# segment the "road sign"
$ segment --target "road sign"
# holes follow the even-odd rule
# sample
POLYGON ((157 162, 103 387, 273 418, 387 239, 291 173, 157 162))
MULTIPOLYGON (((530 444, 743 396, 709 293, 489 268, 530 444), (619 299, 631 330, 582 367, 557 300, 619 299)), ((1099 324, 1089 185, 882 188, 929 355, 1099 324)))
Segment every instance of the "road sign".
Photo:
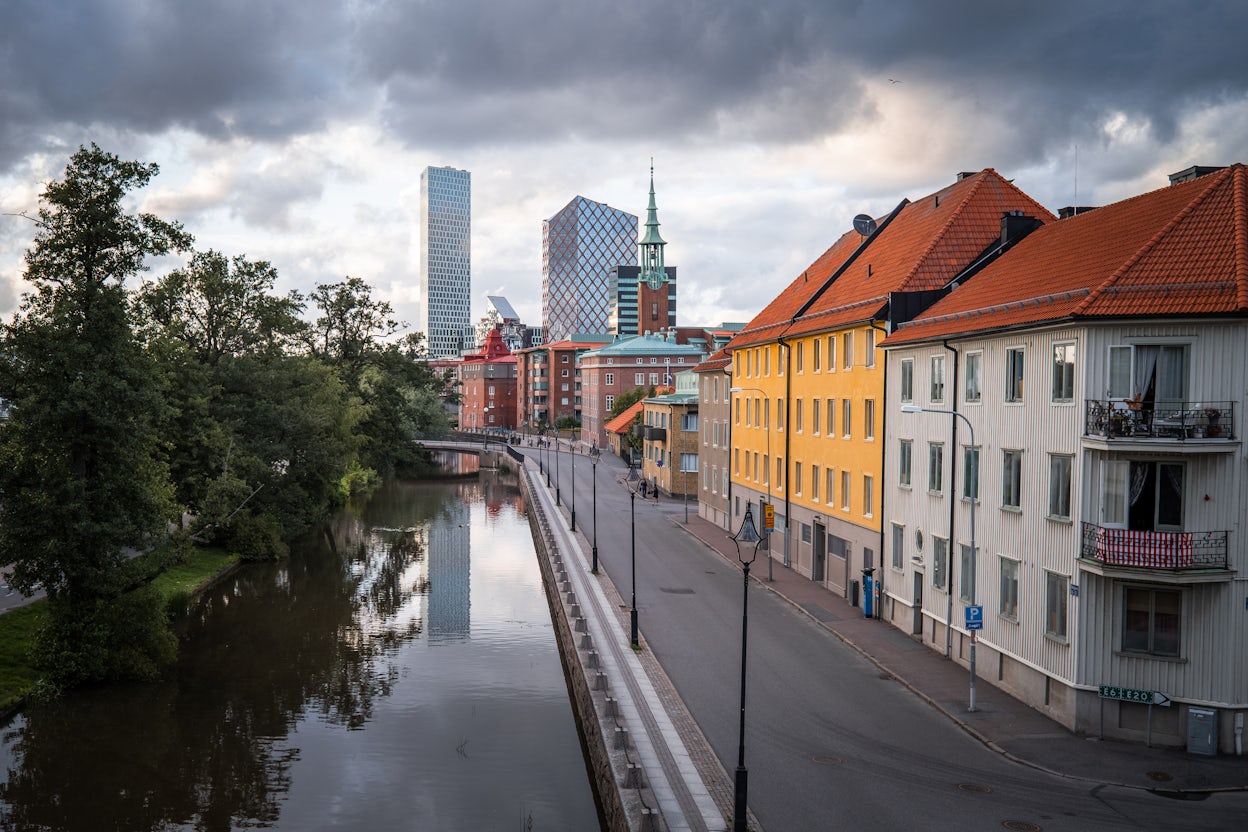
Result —
POLYGON ((965 625, 967 630, 979 630, 983 628, 983 607, 979 604, 965 607, 965 625))
POLYGON ((763 523, 765 532, 769 533, 774 530, 774 506, 771 504, 763 504, 763 523))
POLYGON ((1133 689, 1107 685, 1099 685, 1098 694, 1100 698, 1120 701, 1169 706, 1171 701, 1165 694, 1149 690, 1133 689))

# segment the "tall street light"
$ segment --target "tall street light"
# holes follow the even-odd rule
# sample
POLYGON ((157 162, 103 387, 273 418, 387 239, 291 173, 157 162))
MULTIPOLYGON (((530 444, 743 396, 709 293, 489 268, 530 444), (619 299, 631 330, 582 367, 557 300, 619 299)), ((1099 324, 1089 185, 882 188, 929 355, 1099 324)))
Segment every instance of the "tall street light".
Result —
POLYGON ((743 593, 739 728, 738 764, 735 771, 734 790, 733 832, 747 832, 747 799, 748 771, 745 764, 745 753, 744 749, 745 733, 747 633, 748 627, 748 592, 750 567, 756 556, 761 539, 752 516, 752 504, 748 503, 740 529, 733 538, 743 570, 743 593), (747 544, 748 559, 740 550, 741 543, 747 544))
POLYGON ((559 428, 555 427, 555 442, 556 472, 555 486, 556 490, 556 506, 561 505, 560 500, 560 452, 560 447, 559 428))
POLYGON ((630 642, 633 648, 639 647, 638 630, 638 613, 636 603, 636 557, 635 534, 635 501, 636 491, 640 483, 644 482, 640 477, 636 468, 630 465, 629 473, 625 482, 630 494, 630 533, 632 597, 630 619, 630 642))
POLYGON ((593 496, 593 508, 592 512, 593 528, 592 559, 592 572, 597 575, 598 569, 597 522, 596 521, 596 468, 600 458, 601 453, 595 445, 590 451, 591 473, 593 496))
MULTIPOLYGON (((575 440, 570 441, 571 459, 571 498, 570 521, 570 531, 576 532, 576 516, 575 497, 576 493, 575 466, 576 453, 575 446, 575 440)), ((570 433, 573 431, 570 427, 570 433)))
MULTIPOLYGON (((978 466, 976 472, 976 494, 970 501, 971 548, 970 559, 969 601, 971 606, 976 606, 976 591, 977 555, 975 534, 976 530, 976 504, 978 500, 978 466)), ((902 413, 933 413, 947 415, 965 422, 970 435, 970 447, 977 448, 973 426, 967 417, 959 411, 927 408, 911 404, 900 407, 902 413)), ((970 632, 970 653, 969 712, 976 712, 975 688, 976 684, 976 658, 977 630, 973 629, 970 632)), ((952 605, 953 583, 950 578, 946 627, 952 629, 952 605)), ((951 550, 948 554, 951 566, 953 554, 951 550)), ((951 494, 957 485, 951 482, 951 494)))
MULTIPOLYGON (((771 481, 772 475, 770 469, 772 465, 771 454, 771 445, 770 441, 771 431, 768 424, 766 431, 767 462, 768 470, 764 471, 767 478, 767 502, 769 506, 772 502, 771 491, 771 481)), ((751 391, 760 393, 764 397, 763 402, 767 402, 767 395, 765 391, 755 387, 731 387, 729 393, 738 393, 751 391)), ((766 530, 768 555, 767 562, 768 570, 767 581, 773 581, 772 564, 772 559, 770 547, 770 530, 766 530)), ((760 423, 759 413, 755 412, 755 421, 760 423)), ((769 403, 764 406, 770 409, 769 403)))

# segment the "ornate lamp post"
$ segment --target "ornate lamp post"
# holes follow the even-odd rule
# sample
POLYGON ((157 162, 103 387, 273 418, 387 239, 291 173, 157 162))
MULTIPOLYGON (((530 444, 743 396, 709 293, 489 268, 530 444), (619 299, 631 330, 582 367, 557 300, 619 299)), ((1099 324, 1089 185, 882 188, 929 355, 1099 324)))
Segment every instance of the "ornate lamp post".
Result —
MULTIPOLYGON (((969 569, 969 601, 971 606, 976 606, 976 566, 977 556, 975 536, 976 529, 975 508, 978 501, 978 483, 977 481, 975 499, 970 500, 971 547, 969 569)), ((934 413, 948 415, 965 423, 970 434, 970 447, 976 448, 973 425, 964 414, 956 410, 947 410, 927 408, 911 404, 900 407, 902 413, 934 413)), ((971 637, 969 659, 970 663, 969 702, 968 712, 976 712, 976 656, 977 630, 972 629, 969 633, 971 637)), ((953 586, 950 578, 948 599, 947 632, 952 630, 952 606, 953 586)), ((951 550, 948 554, 951 564, 953 554, 951 550)), ((951 488, 956 487, 951 483, 951 488)))
POLYGON ((632 597, 630 619, 630 642, 633 648, 639 647, 638 628, 638 613, 636 603, 636 558, 635 535, 635 499, 638 486, 644 482, 640 477, 636 468, 630 465, 629 473, 625 483, 630 493, 630 519, 631 563, 632 597))
POLYGON ((556 472, 555 484, 556 492, 556 506, 561 505, 560 498, 560 452, 560 447, 559 428, 555 427, 555 442, 556 472))
POLYGON ((597 522, 596 521, 596 468, 600 458, 601 453, 596 446, 591 448, 590 453, 592 487, 593 493, 593 508, 592 512, 593 528, 592 559, 592 572, 597 575, 598 569, 597 522))
MULTIPOLYGON (((571 461, 571 497, 570 520, 570 531, 576 532, 576 517, 575 496, 577 491, 575 477, 575 461, 576 457, 575 440, 570 441, 571 461)), ((574 430, 570 428, 570 433, 574 430)))
POLYGON ((748 619, 748 592, 750 567, 756 556, 761 539, 752 516, 752 504, 748 503, 740 529, 733 539, 743 570, 743 594, 740 696, 738 765, 735 771, 734 790, 733 832, 747 832, 747 791, 748 771, 745 765, 744 741, 745 737, 746 668, 746 654, 748 619), (753 548, 747 548, 748 558, 740 549, 741 543, 753 544, 753 548))

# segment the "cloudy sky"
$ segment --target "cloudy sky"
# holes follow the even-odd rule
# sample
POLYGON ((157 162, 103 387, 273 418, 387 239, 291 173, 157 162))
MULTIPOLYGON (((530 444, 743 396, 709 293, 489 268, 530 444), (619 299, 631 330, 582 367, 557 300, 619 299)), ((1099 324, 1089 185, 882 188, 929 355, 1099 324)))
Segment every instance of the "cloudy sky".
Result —
POLYGON ((540 322, 541 222, 578 194, 644 216, 651 157, 669 263, 681 268, 680 324, 747 320, 865 212, 877 215, 952 182, 959 171, 994 167, 1047 206, 1102 204, 1165 185, 1167 174, 1194 165, 1248 161, 1247 4, 1237 0, 1082 0, 1071 2, 880 0, 0 0, 0 315, 10 316, 23 290, 21 255, 31 240, 31 222, 8 214, 37 209, 39 194, 80 144, 94 142, 123 157, 159 163, 162 174, 138 198, 143 208, 184 223, 200 247, 272 261, 286 290, 358 275, 370 281, 407 321, 418 320, 419 173, 427 165, 448 165, 472 171, 474 317, 482 312, 484 294, 505 294, 527 322, 540 322))

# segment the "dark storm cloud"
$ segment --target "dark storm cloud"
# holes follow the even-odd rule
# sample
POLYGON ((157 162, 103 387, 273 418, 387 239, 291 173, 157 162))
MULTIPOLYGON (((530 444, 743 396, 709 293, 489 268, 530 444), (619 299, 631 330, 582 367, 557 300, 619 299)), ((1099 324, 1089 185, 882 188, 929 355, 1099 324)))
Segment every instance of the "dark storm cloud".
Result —
POLYGON ((152 134, 177 126, 212 137, 286 138, 384 101, 386 123, 408 144, 424 146, 504 145, 568 139, 615 140, 800 142, 842 129, 870 129, 883 84, 891 77, 935 107, 946 102, 971 116, 995 117, 1009 128, 997 165, 1043 158, 1049 146, 1102 136, 1105 119, 1118 112, 1145 125, 1152 139, 1164 143, 1194 106, 1245 98, 1248 64, 1241 57, 1248 5, 1232 1, 1175 3, 1158 0, 1029 3, 830 0, 426 0, 194 0, 7 0, 0 11, 0 169, 56 140, 75 145, 103 127, 152 134))
POLYGON ((149 2, 145 0, 8 0, 0 8, 0 170, 20 156, 61 140, 77 144, 98 125, 152 134, 177 126, 210 136, 278 137, 319 127, 335 109, 346 106, 339 86, 349 24, 336 3, 301 0, 282 3, 247 0, 210 0, 191 2, 149 2))

